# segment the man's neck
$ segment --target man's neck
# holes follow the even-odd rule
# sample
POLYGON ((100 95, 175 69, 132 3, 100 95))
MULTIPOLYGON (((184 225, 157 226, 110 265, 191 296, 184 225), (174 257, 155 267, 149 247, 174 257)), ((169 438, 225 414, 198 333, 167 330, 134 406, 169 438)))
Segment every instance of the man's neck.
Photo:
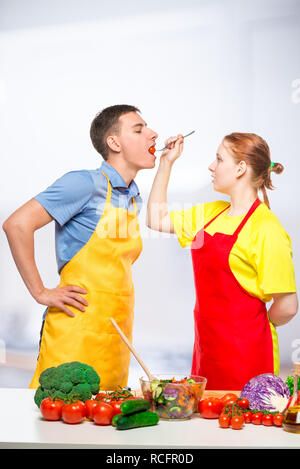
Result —
POLYGON ((133 179, 136 177, 137 171, 136 169, 130 167, 127 162, 124 162, 124 161, 120 159, 119 160, 112 158, 107 159, 107 163, 111 165, 120 175, 124 180, 128 187, 133 179))

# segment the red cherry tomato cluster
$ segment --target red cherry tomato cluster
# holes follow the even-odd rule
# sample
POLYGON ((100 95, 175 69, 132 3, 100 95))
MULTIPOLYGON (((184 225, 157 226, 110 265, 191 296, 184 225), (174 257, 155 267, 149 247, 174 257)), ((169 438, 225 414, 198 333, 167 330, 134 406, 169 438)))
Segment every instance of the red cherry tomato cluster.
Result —
POLYGON ((77 424, 82 422, 86 419, 92 421, 97 425, 111 425, 113 416, 117 414, 121 413, 120 406, 123 401, 136 398, 129 392, 127 391, 122 394, 120 392, 112 393, 108 393, 102 392, 97 395, 95 399, 90 399, 84 402, 79 400, 72 402, 65 402, 58 399, 46 398, 41 402, 40 409, 43 418, 48 421, 57 421, 61 420, 66 423, 71 424, 77 424))
POLYGON ((238 430, 243 428, 245 423, 251 423, 255 425, 275 426, 280 427, 282 426, 283 414, 274 412, 251 410, 249 408, 249 403, 248 399, 243 399, 232 393, 228 393, 220 398, 214 397, 210 397, 199 401, 198 408, 200 416, 209 419, 218 419, 219 425, 222 428, 230 428, 238 430))

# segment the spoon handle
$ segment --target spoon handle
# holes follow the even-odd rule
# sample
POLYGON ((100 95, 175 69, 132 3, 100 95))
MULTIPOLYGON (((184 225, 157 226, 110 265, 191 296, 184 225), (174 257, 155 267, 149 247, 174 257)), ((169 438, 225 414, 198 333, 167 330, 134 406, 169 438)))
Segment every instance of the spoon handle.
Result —
POLYGON ((138 362, 145 372, 148 377, 149 381, 153 380, 153 377, 146 366, 137 353, 133 347, 130 343, 125 335, 116 323, 113 318, 110 318, 110 320, 113 325, 117 331, 124 342, 130 350, 135 357, 138 362))
MULTIPOLYGON (((159 150, 156 151, 163 151, 167 149, 169 148, 167 147, 171 144, 170 143, 174 143, 179 139, 174 140, 174 141, 169 143, 169 144, 163 148, 159 150)), ((196 130, 192 131, 184 136, 182 137, 185 138, 193 134, 194 133, 196 132, 194 131, 196 130)))

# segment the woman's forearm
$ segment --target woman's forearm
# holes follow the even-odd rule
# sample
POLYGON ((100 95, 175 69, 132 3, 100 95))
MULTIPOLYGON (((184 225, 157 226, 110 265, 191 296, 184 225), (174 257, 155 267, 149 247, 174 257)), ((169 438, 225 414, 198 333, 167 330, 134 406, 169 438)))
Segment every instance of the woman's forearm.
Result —
POLYGON ((170 233, 174 233, 174 229, 168 211, 167 196, 167 192, 170 175, 173 164, 181 155, 183 148, 183 138, 181 134, 176 137, 170 137, 165 143, 166 148, 161 155, 158 170, 153 183, 148 202, 147 209, 147 226, 154 230, 170 233))
POLYGON ((172 167, 172 163, 165 160, 161 160, 159 165, 158 170, 154 179, 152 187, 148 201, 147 210, 147 227, 155 229, 157 222, 161 222, 162 218, 168 214, 167 193, 168 186, 172 167))
POLYGON ((296 293, 287 293, 285 294, 279 294, 273 295, 274 301, 269 309, 268 314, 271 322, 276 326, 280 326, 285 324, 289 322, 296 315, 298 308, 298 299, 296 293))

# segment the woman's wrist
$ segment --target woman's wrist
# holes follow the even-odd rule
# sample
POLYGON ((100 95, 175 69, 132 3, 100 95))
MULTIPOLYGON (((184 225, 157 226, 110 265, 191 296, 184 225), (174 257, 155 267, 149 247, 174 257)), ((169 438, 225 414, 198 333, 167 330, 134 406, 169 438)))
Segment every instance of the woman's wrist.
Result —
POLYGON ((159 164, 159 169, 171 171, 172 167, 174 162, 172 162, 164 158, 161 158, 159 164))

